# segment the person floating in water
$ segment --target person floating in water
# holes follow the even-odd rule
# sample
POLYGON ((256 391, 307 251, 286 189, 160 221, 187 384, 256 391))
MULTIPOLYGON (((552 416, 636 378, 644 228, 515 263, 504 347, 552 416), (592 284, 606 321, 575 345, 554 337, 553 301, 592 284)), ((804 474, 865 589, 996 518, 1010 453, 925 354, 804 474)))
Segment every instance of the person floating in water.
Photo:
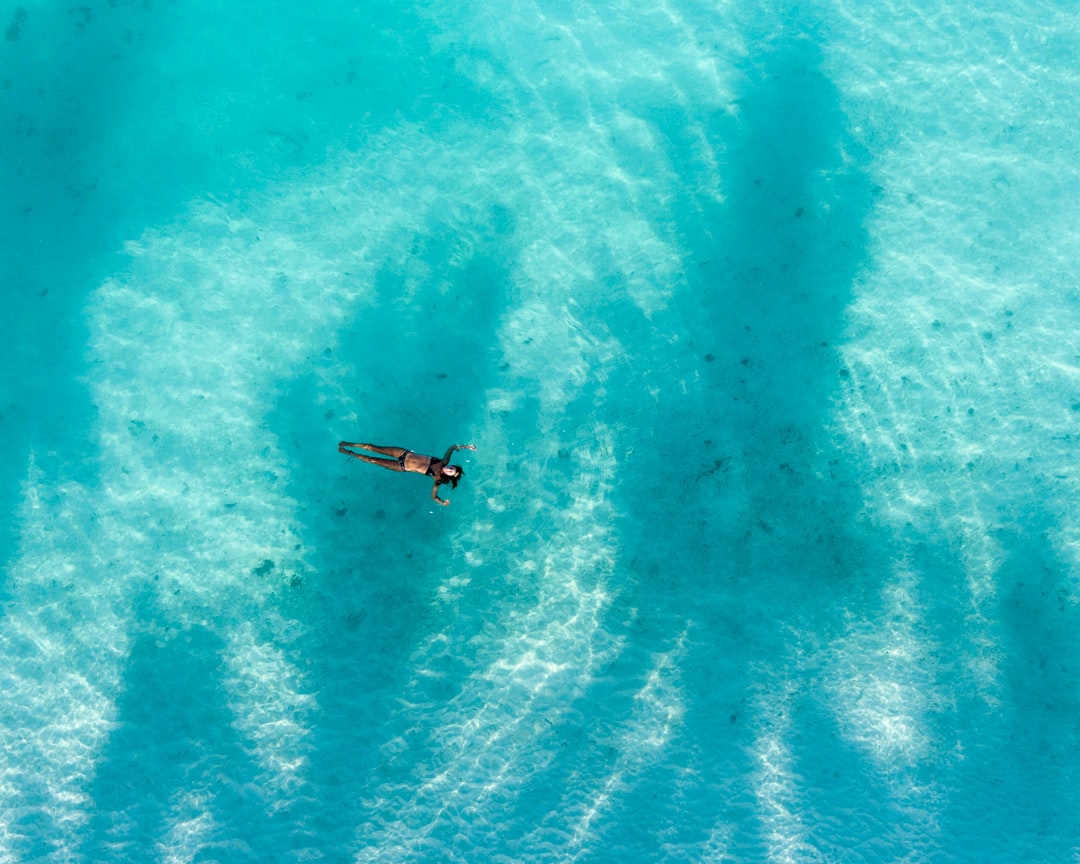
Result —
POLYGON ((458 450, 476 450, 475 446, 471 444, 450 446, 441 459, 412 452, 404 448, 380 446, 366 443, 339 442, 338 448, 339 452, 365 462, 377 465, 393 471, 423 474, 434 479, 431 495, 432 499, 443 506, 449 505, 449 501, 441 499, 438 495, 439 486, 449 482, 455 489, 464 473, 460 466, 449 464, 452 454, 458 450), (356 452, 348 448, 356 448, 391 457, 387 459, 356 452))

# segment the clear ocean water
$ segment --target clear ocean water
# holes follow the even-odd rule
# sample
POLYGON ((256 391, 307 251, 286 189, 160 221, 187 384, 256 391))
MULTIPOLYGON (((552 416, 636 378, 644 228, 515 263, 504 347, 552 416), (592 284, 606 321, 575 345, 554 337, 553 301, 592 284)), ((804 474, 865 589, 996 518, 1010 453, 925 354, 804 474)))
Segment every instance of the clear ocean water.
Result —
POLYGON ((626 2, 252 3, 16 0, 0 6, 0 324, 4 358, 0 373, 0 862, 1079 862, 1080 833, 1080 9, 1068 2, 626 2), (476 443, 449 508, 433 506, 428 483, 339 456, 342 438, 441 454, 450 443, 476 443))

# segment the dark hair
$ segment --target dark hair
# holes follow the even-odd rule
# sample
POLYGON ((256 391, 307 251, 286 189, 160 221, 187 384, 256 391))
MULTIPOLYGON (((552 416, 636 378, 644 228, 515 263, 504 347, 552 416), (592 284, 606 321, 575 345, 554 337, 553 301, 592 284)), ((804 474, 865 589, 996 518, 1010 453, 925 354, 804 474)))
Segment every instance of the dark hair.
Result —
POLYGON ((439 483, 441 484, 449 482, 454 490, 455 489, 464 473, 463 469, 459 466, 444 465, 440 471, 440 476, 439 483), (453 467, 457 469, 457 472, 456 476, 449 476, 444 473, 446 468, 453 467))

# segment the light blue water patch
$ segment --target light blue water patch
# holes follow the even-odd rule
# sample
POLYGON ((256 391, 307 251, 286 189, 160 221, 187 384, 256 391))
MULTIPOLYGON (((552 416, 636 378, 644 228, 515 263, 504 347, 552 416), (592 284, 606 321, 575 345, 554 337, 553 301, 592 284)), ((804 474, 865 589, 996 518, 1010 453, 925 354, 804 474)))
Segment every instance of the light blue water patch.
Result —
POLYGON ((715 6, 682 0, 651 5, 353 6, 30 5, 1 12, 4 338, 9 350, 0 402, 5 561, 0 639, 0 860, 129 861, 1065 861, 1080 855, 1074 776, 1078 766, 1076 430, 1080 411, 1076 13, 1039 1, 1018 8, 715 6), (439 456, 450 443, 476 443, 448 509, 433 505, 428 481, 340 457, 338 440, 398 445, 439 456))

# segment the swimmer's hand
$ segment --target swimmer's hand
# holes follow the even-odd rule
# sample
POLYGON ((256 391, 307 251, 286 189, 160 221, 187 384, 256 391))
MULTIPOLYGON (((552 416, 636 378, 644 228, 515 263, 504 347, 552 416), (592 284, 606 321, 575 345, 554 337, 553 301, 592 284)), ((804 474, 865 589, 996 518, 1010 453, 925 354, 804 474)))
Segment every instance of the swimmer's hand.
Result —
POLYGON ((475 445, 469 444, 463 445, 459 444, 457 445, 452 445, 448 448, 441 461, 445 464, 448 464, 453 453, 459 450, 471 450, 475 451, 475 445))

